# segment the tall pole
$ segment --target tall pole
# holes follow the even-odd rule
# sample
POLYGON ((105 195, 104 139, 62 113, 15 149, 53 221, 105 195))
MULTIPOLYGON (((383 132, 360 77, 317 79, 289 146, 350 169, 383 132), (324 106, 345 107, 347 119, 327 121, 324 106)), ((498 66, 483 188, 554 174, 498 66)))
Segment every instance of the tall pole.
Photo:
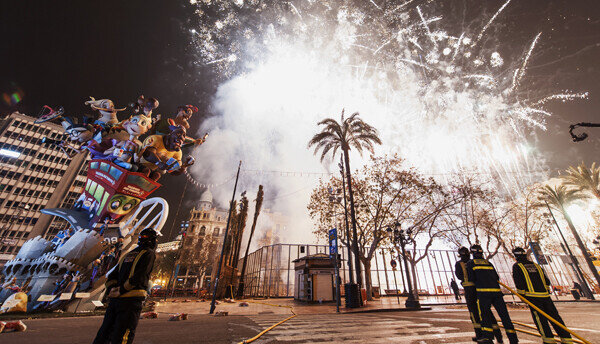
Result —
POLYGON ((350 201, 350 210, 352 222, 352 226, 353 246, 355 266, 356 278, 356 283, 358 284, 359 294, 359 300, 361 297, 362 277, 362 273, 360 264, 357 229, 355 210, 351 177, 349 157, 348 154, 348 146, 343 149, 345 163, 346 167, 346 176, 348 180, 348 189, 350 201))
POLYGON ((400 233, 400 244, 402 252, 403 259, 406 272, 406 275, 409 291, 407 299, 404 305, 408 308, 420 308, 421 306, 419 300, 415 296, 411 278, 411 274, 409 270, 408 262, 406 254, 405 247, 406 242, 403 233, 400 233))
POLYGON ((352 251, 350 243, 351 241, 351 237, 349 231, 348 216, 346 196, 345 178, 344 169, 343 158, 343 154, 340 158, 340 164, 339 162, 340 171, 342 178, 342 185, 344 200, 344 208, 345 230, 347 244, 348 258, 348 270, 349 274, 350 284, 354 284, 353 266, 352 257, 352 251))
MULTIPOLYGON (((338 247, 337 228, 334 228, 335 232, 335 239, 336 251, 334 252, 335 276, 336 298, 336 313, 340 313, 340 295, 341 297, 340 289, 340 285, 338 257, 338 247)), ((332 253, 331 251, 330 254, 332 253)))
POLYGON ((224 257, 226 240, 228 235, 229 227, 231 219, 231 216, 233 208, 233 203, 235 199, 235 195, 239 178, 242 161, 240 161, 238 167, 236 178, 233 191, 232 198, 230 202, 229 209, 229 213, 225 230, 223 244, 220 256, 219 263, 215 280, 215 284, 213 292, 209 314, 213 314, 215 309, 216 297, 217 292, 218 288, 219 279, 223 262, 224 257))
MULTIPOLYGON (((582 253, 584 259, 593 277, 596 281, 599 287, 600 285, 600 275, 598 271, 592 261, 588 250, 586 246, 583 242, 572 221, 568 213, 565 211, 564 215, 569 227, 576 242, 582 253)), ((592 281, 589 283, 593 285, 592 281)), ((593 291, 592 293, 592 299, 593 297, 593 291)))
POLYGON ((569 255, 572 262, 572 266, 576 270, 576 274, 582 285, 586 293, 590 299, 594 300, 593 292, 590 289, 579 266, 579 264, 576 258, 573 254, 560 228, 559 224, 558 224, 548 203, 546 201, 545 203, 554 222, 558 232, 560 235, 564 244, 563 249, 567 250, 569 255))

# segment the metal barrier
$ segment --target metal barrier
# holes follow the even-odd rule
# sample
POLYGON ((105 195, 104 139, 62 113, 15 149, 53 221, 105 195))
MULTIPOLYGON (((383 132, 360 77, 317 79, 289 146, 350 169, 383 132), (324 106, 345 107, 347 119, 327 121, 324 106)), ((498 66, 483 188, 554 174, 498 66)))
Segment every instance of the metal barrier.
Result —
MULTIPOLYGON (((293 260, 308 255, 319 253, 328 253, 328 245, 276 244, 263 247, 250 254, 244 279, 246 286, 244 296, 255 297, 292 297, 294 293, 295 274, 293 260)), ((416 264, 416 282, 420 295, 451 295, 450 280, 454 278, 454 266, 458 258, 456 251, 450 250, 429 250, 426 256, 416 264)), ((396 271, 390 266, 391 257, 389 249, 379 249, 371 262, 371 276, 372 286, 379 288, 381 295, 394 295, 398 292, 406 292, 405 272, 401 268, 402 264, 397 264, 396 271)), ((567 293, 577 279, 570 264, 568 257, 564 255, 546 255, 549 264, 543 266, 553 285, 567 293)), ((499 274, 502 282, 513 286, 512 275, 513 256, 505 253, 499 253, 491 259, 499 274)), ((343 283, 349 280, 347 262, 347 247, 338 247, 342 258, 340 273, 343 283)), ((577 256, 581 268, 589 274, 582 257, 577 256)), ((418 249, 417 256, 423 255, 426 251, 418 249)), ((238 265, 241 269, 242 259, 238 265)))

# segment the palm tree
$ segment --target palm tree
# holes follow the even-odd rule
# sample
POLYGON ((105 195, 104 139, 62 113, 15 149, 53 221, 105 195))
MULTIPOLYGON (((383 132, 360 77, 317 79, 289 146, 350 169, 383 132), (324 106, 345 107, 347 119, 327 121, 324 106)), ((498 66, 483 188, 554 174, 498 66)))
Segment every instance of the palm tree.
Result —
POLYGON ((592 193, 595 197, 600 199, 600 166, 596 166, 596 163, 592 163, 591 168, 587 168, 583 162, 579 166, 575 167, 571 166, 567 169, 567 175, 562 176, 563 182, 564 184, 569 185, 582 190, 586 190, 592 193))
POLYGON ((336 152, 341 149, 343 153, 350 203, 350 208, 353 233, 353 247, 355 263, 356 279, 359 288, 362 284, 360 261, 358 250, 358 241, 354 202, 353 195, 350 164, 348 152, 352 148, 356 149, 362 156, 363 151, 367 150, 372 153, 374 147, 374 143, 381 144, 377 130, 362 120, 357 112, 344 120, 344 110, 342 110, 341 118, 341 122, 337 122, 335 119, 327 118, 319 122, 318 125, 323 126, 322 131, 316 134, 308 143, 308 148, 315 146, 314 155, 321 151, 321 160, 322 162, 330 151, 335 156, 336 152))
POLYGON ((574 188, 570 188, 563 184, 560 184, 553 187, 549 185, 546 185, 540 189, 539 194, 540 200, 561 213, 566 221, 580 249, 589 268, 597 282, 600 286, 600 276, 590 257, 587 249, 578 233, 566 208, 570 204, 580 201, 587 198, 587 195, 583 193, 580 189, 574 188))
POLYGON ((259 188, 257 193, 255 209, 253 220, 249 237, 244 258, 241 273, 239 285, 238 284, 237 297, 239 298, 243 297, 244 293, 244 277, 247 264, 248 255, 252 238, 256 228, 257 220, 259 216, 262 207, 264 196, 263 186, 259 184, 259 188))

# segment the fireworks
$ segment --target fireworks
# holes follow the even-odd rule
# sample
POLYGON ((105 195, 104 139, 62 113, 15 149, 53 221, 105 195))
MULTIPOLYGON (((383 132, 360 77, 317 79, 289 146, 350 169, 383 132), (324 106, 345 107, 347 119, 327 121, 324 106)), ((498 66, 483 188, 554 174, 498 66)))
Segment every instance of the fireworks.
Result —
POLYGON ((501 45, 493 35, 493 28, 510 6, 510 0, 499 4, 494 14, 467 28, 455 29, 459 25, 436 12, 441 4, 432 0, 424 1, 405 0, 391 5, 392 1, 289 1, 273 0, 225 1, 195 1, 198 24, 191 35, 201 63, 216 68, 224 79, 214 104, 222 116, 222 120, 206 122, 213 132, 259 135, 261 140, 244 142, 242 150, 255 157, 268 156, 268 161, 255 164, 285 168, 312 158, 304 146, 316 129, 315 123, 325 116, 338 118, 342 108, 348 113, 358 111, 365 120, 379 129, 384 143, 379 152, 398 152, 423 173, 442 176, 458 172, 490 174, 504 190, 510 191, 543 178, 539 172, 546 166, 534 147, 533 129, 545 130, 546 118, 551 115, 544 105, 551 101, 566 101, 587 97, 586 93, 543 94, 543 90, 523 90, 529 61, 536 46, 544 37, 538 32, 522 55, 501 56, 501 45), (286 153, 296 156, 291 163, 286 153))

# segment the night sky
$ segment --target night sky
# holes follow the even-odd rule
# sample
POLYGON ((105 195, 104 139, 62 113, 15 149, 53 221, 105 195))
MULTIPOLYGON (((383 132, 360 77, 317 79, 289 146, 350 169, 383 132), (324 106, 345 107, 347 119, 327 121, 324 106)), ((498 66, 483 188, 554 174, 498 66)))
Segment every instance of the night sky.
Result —
MULTIPOLYGON (((4 114, 14 110, 35 116, 43 105, 63 105, 68 115, 79 115, 90 112, 83 102, 90 96, 113 99, 117 107, 123 107, 141 94, 158 98, 160 103, 157 113, 172 115, 180 104, 196 104, 201 110, 191 121, 192 129, 198 128, 203 116, 210 116, 210 100, 218 84, 210 69, 194 65, 193 47, 189 45, 189 21, 194 12, 188 1, 106 1, 3 1, 0 6, 1 50, 0 94, 23 90, 23 100, 14 106, 0 100, 0 113, 4 114)), ((532 57, 526 80, 532 87, 544 87, 555 93, 565 90, 590 92, 589 99, 550 106, 554 116, 548 120, 548 132, 538 132, 539 148, 545 155, 552 170, 556 171, 584 160, 588 163, 596 160, 600 145, 600 129, 587 130, 591 138, 579 144, 572 143, 567 130, 571 122, 600 121, 600 68, 600 2, 593 0, 529 0, 512 2, 500 20, 502 26, 498 35, 504 43, 514 41, 516 49, 526 49, 537 32, 543 31, 541 43, 532 57)), ((181 193, 185 177, 162 178, 164 186, 156 195, 167 198, 175 212, 181 193)), ((500 6, 504 1, 488 0, 489 13, 500 6)), ((198 193, 188 187, 188 205, 198 193)), ((482 0, 468 0, 475 11, 482 0)), ((179 211, 179 220, 183 219, 189 208, 185 207, 179 211)), ((168 232, 173 219, 171 215, 164 230, 168 232)))

